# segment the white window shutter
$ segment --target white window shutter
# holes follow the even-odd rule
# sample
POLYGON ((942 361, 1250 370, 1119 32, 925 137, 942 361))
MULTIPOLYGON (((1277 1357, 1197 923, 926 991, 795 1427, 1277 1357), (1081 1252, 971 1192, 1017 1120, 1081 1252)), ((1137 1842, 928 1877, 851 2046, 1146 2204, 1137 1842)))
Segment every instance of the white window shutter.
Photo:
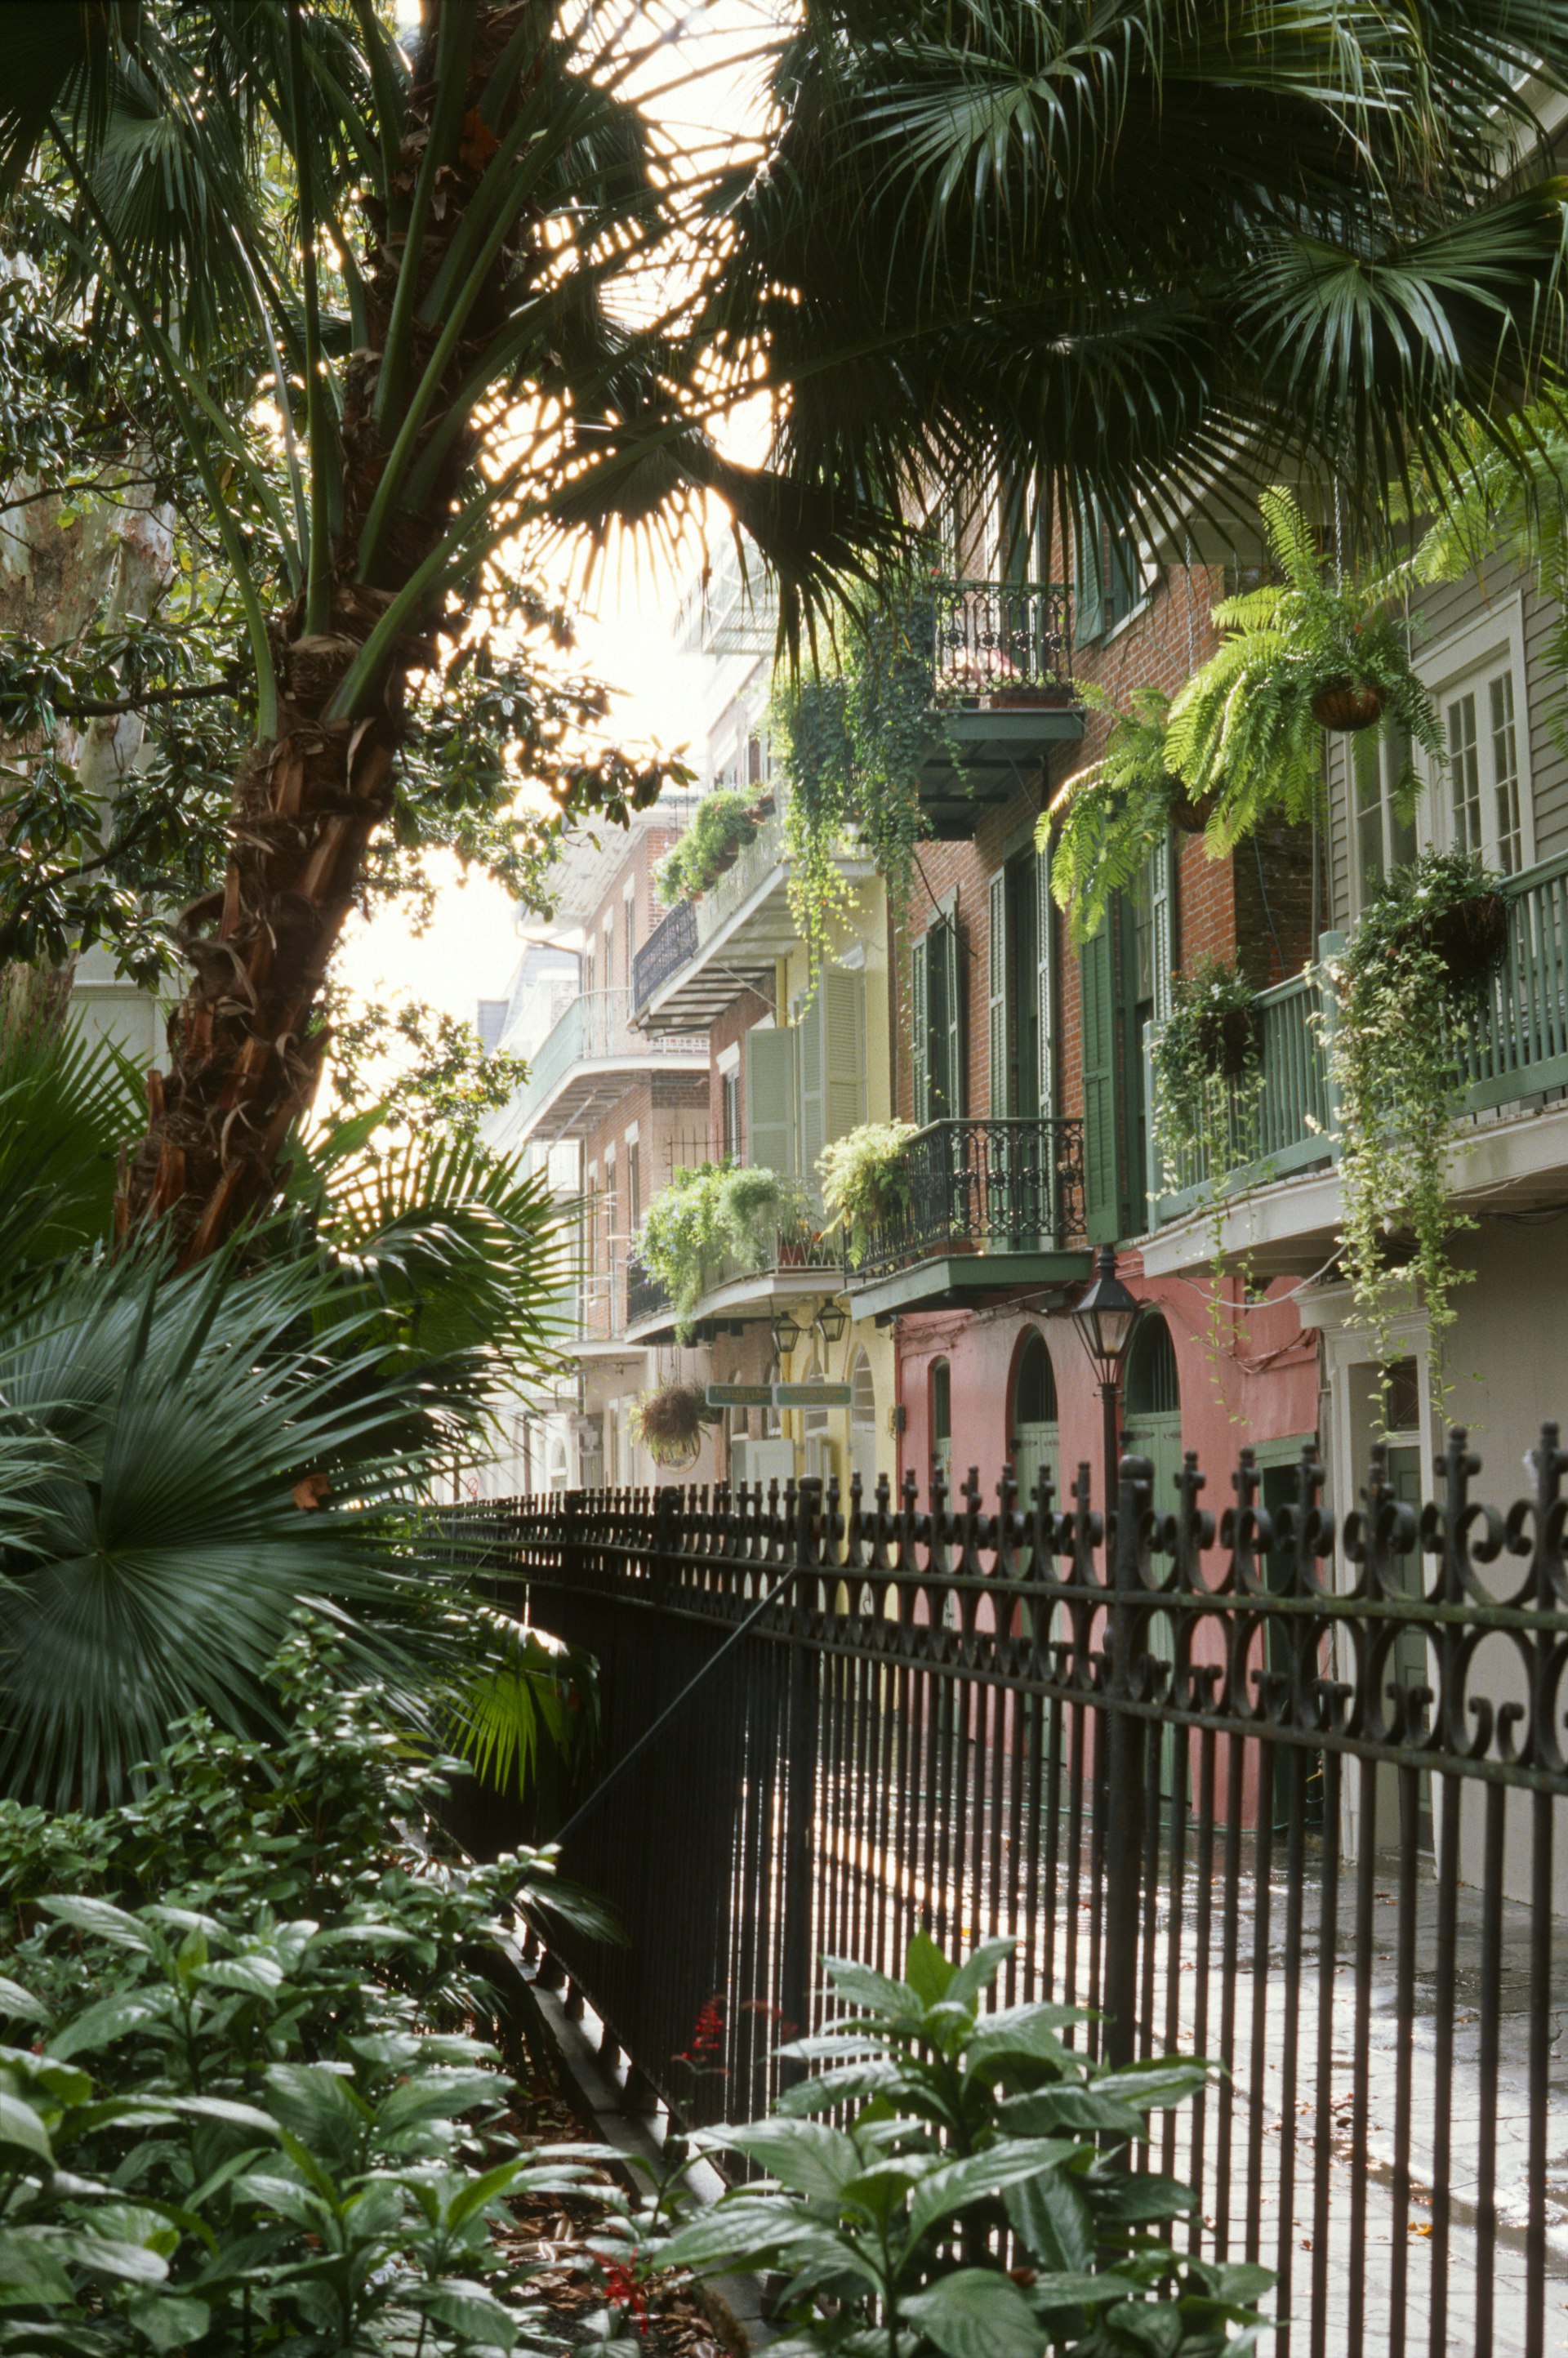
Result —
POLYGON ((818 994, 823 1009, 825 1144, 843 1136, 865 1120, 866 1067, 863 975, 830 968, 824 975, 818 994))
POLYGON ((931 1011, 929 1002, 929 939, 925 935, 912 944, 910 1044, 913 1117, 917 1127, 924 1128, 932 1119, 930 1098, 931 1058, 931 1011))
POLYGON ((788 1029, 752 1029, 745 1040, 746 1160, 752 1167, 772 1169, 785 1176, 795 1172, 795 1033, 788 1029))
POLYGON ((994 1120, 1007 1117, 1009 1109, 1008 1030, 1007 980, 1008 966, 1007 892, 1005 871, 999 870, 989 880, 989 931, 988 973, 989 1062, 989 1112, 994 1120))
POLYGON ((1050 889, 1050 852, 1043 850, 1036 854, 1037 933, 1037 965, 1038 1104, 1042 1118, 1049 1119, 1054 1116, 1054 1006, 1053 954, 1055 911, 1050 889))

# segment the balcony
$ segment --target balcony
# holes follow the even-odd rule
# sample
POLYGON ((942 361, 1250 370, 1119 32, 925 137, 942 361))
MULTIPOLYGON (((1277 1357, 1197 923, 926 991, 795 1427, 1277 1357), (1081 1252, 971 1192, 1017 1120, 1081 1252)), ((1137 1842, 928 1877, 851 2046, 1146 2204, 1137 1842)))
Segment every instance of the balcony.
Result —
POLYGON ((494 1143, 504 1150, 514 1148, 528 1139, 553 1140, 587 1131, 615 1104, 633 1079, 647 1073, 650 1057, 658 1059, 659 1071, 707 1076, 708 1062, 706 1044, 633 1028, 631 990, 614 989, 581 995, 571 1003, 546 1038, 531 1065, 529 1076, 494 1133, 494 1143))
MULTIPOLYGON (((755 988, 771 1001, 774 990, 774 962, 796 946, 798 938, 788 903, 789 860, 785 837, 785 795, 780 792, 773 809, 727 870, 696 902, 677 904, 651 936, 634 961, 633 995, 638 1021, 671 1033, 706 1030, 746 987, 755 988)), ((873 864, 847 845, 839 863, 850 882, 869 881, 875 872, 873 864)))
MULTIPOLYGON (((703 1292, 693 1315, 694 1340, 711 1339, 715 1327, 771 1317, 775 1310, 805 1299, 835 1295, 842 1286, 841 1257, 837 1244, 802 1224, 778 1228, 762 1250, 750 1259, 732 1254, 719 1255, 704 1270, 703 1292)), ((638 1282, 628 1282, 627 1330, 640 1344, 662 1340, 674 1333, 675 1314, 665 1289, 633 1260, 638 1282)))
POLYGON ((859 1315, 885 1316, 916 1310, 974 1304, 979 1297, 1024 1286, 1066 1285, 1088 1275, 1090 1262, 1084 1229, 1083 1125, 1078 1120, 941 1120, 919 1131, 906 1151, 911 1198, 908 1213, 873 1230, 858 1267, 846 1266, 845 1282, 859 1315))
MULTIPOLYGON (((1568 1087, 1568 854, 1509 879, 1502 887, 1510 903, 1509 944, 1484 1003, 1467 1019, 1458 1052, 1465 1084, 1457 1114, 1471 1129, 1472 1141, 1452 1173, 1454 1195, 1485 1192, 1519 1210, 1559 1198, 1568 1159, 1568 1136, 1535 1124, 1527 1153, 1508 1153, 1492 1116, 1568 1087)), ((1253 1156, 1227 1175, 1225 1194, 1238 1200, 1293 1181, 1278 1197, 1266 1197, 1246 1231, 1227 1238, 1227 1249, 1248 1249, 1257 1276, 1297 1272, 1327 1258, 1336 1244, 1340 1220, 1337 1117, 1326 1064, 1335 1006, 1324 967, 1343 946, 1343 936, 1322 936, 1319 966, 1258 997, 1262 1077, 1253 1156)), ((1144 1253, 1149 1274, 1180 1264, 1157 1236, 1204 1212, 1209 1204, 1209 1174, 1201 1152, 1187 1158, 1173 1190, 1152 1166, 1148 1180, 1155 1239, 1144 1253)), ((1238 1156, 1245 1144, 1232 1089, 1231 1125, 1238 1156)))
POLYGON ((927 830, 940 839, 968 839, 987 808, 1007 802, 1015 794, 1026 769, 1060 743, 1077 743, 1083 735, 1083 713, 1072 696, 1071 592, 1058 584, 937 579, 931 585, 928 624, 934 724, 931 748, 922 767, 921 797, 927 830))

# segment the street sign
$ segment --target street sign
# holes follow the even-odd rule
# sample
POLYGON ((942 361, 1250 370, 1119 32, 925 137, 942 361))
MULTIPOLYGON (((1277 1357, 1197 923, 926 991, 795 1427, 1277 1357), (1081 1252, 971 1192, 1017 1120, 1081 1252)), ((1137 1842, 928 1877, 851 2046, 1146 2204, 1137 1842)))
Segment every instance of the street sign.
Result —
POLYGON ((706 1390, 706 1404, 711 1408, 736 1408, 766 1407, 773 1405, 773 1387, 766 1383, 727 1383, 708 1382, 706 1390))
POLYGON ((847 1408, 851 1404, 852 1391, 849 1382, 820 1381, 776 1382, 771 1387, 772 1404, 778 1409, 847 1408))

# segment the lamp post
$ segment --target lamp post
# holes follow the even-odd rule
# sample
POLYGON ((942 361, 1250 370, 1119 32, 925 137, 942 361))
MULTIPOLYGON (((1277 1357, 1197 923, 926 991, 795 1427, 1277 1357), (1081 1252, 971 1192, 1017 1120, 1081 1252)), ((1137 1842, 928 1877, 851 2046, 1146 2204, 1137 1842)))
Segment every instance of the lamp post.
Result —
POLYGON ((1094 1280, 1070 1314, 1098 1379, 1102 1406, 1104 1464, 1104 1501, 1108 1518, 1115 1504, 1117 1487, 1119 1403, 1122 1366, 1141 1304, 1117 1275, 1115 1249, 1106 1245, 1098 1251, 1094 1280))

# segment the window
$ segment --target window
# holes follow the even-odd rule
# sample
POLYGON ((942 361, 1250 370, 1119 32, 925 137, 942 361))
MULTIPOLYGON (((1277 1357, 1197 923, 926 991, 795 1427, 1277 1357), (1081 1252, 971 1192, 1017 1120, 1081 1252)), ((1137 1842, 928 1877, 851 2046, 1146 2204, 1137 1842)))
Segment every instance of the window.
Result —
POLYGON ((627 1144, 626 1158, 627 1217, 629 1230, 635 1232, 641 1218, 642 1201, 639 1141, 633 1140, 627 1144))
POLYGON ((1163 1315, 1148 1312, 1138 1321, 1129 1356, 1124 1404, 1128 1417, 1173 1414, 1180 1406, 1178 1370, 1173 1343, 1163 1315))
POLYGON ((851 1401, 849 1414, 850 1449, 850 1471, 860 1477, 863 1502, 869 1507, 874 1499, 877 1473, 877 1421, 875 1390, 869 1357, 863 1347, 857 1352, 850 1371, 851 1401))
POLYGON ((1417 785, 1412 767, 1410 740, 1400 732, 1380 728, 1348 739, 1359 888, 1363 905, 1378 882, 1415 857, 1417 846, 1412 806, 1417 785))
POLYGON ((1509 874, 1516 873, 1524 864, 1519 747, 1514 677, 1511 664, 1446 701, 1450 809, 1452 843, 1509 874))
POLYGON ((959 1118, 964 1110, 963 1000, 963 947, 954 914, 945 913, 912 947, 912 1057, 915 1121, 922 1126, 933 1120, 959 1118))
POLYGON ((932 1363, 929 1379, 929 1392, 932 1476, 939 1475, 950 1486, 952 1455, 950 1364, 945 1357, 932 1363))

